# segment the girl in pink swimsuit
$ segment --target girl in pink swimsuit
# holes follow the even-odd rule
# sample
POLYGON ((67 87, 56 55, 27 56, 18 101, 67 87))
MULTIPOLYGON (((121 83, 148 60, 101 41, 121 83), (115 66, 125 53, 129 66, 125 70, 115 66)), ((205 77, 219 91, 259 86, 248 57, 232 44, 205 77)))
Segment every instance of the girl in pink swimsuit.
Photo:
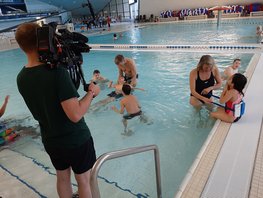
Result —
POLYGON ((247 82, 247 80, 245 76, 239 73, 236 73, 229 78, 225 87, 220 97, 219 102, 221 103, 225 103, 225 109, 219 106, 215 112, 211 112, 211 117, 222 120, 223 121, 231 123, 238 121, 241 117, 235 117, 234 112, 234 105, 240 103, 244 95, 243 90, 247 82))

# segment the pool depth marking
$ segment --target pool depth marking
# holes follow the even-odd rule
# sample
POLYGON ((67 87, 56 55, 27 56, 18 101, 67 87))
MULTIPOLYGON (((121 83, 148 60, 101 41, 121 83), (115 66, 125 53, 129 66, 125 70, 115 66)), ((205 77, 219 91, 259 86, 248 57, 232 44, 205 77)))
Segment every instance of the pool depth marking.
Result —
MULTIPOLYGON (((123 191, 127 192, 133 195, 138 198, 147 198, 150 196, 146 193, 142 194, 143 193, 138 193, 136 194, 129 189, 125 189, 119 186, 117 182, 111 181, 110 181, 104 177, 100 176, 98 176, 98 178, 103 180, 107 183, 111 185, 113 185, 120 190, 123 191)), ((51 175, 56 176, 56 174, 51 172, 49 169, 51 168, 39 162, 34 158, 26 155, 25 154, 15 150, 9 149, 12 151, 18 153, 24 157, 32 160, 33 163, 40 167, 46 172, 51 175)), ((2 169, 6 170, 9 174, 15 175, 9 171, 5 168, 2 169)), ((27 186, 31 189, 34 188, 28 184, 27 186)), ((71 184, 76 187, 77 187, 77 185, 73 183, 71 184)), ((22 180, 17 176, 15 177, 19 180, 22 180)), ((45 197, 44 195, 43 198, 45 197)), ((1 168, 1 164, 0 166, 1 168)), ((23 181, 22 183, 24 183, 23 181)))
POLYGON ((2 165, 0 163, 0 168, 1 168, 5 171, 10 175, 13 177, 14 177, 29 188, 37 194, 42 198, 47 198, 47 197, 43 195, 39 192, 32 186, 18 176, 14 174, 2 165))

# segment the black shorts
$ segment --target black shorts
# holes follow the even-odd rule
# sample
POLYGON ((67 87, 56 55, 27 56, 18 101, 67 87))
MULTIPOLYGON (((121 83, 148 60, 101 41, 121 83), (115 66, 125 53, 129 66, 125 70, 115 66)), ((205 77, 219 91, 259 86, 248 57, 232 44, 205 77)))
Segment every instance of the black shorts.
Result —
POLYGON ((131 119, 137 116, 138 116, 142 115, 142 111, 139 111, 139 112, 132 114, 128 114, 123 116, 123 118, 127 120, 127 119, 131 119))
POLYGON ((119 94, 114 91, 110 92, 112 93, 107 94, 107 96, 112 97, 116 98, 114 99, 119 99, 120 98, 124 96, 122 95, 124 94, 120 93, 119 94))
MULTIPOLYGON (((132 83, 131 82, 132 77, 129 77, 125 75, 124 77, 124 81, 128 83, 132 83)), ((138 79, 138 74, 136 74, 136 79, 138 79)))
POLYGON ((90 137, 85 143, 80 146, 76 148, 71 149, 59 148, 49 149, 45 148, 50 157, 52 163, 56 170, 65 170, 71 167, 74 173, 77 174, 81 174, 91 169, 94 164, 96 160, 96 155, 94 147, 94 145, 92 137, 90 137))

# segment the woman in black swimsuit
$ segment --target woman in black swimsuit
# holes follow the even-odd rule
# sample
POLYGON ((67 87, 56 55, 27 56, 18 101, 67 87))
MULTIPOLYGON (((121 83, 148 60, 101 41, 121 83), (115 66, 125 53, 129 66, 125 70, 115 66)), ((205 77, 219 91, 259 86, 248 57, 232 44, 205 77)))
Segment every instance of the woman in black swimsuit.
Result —
POLYGON ((214 59, 209 55, 205 55, 203 56, 202 56, 197 66, 197 68, 193 69, 190 73, 190 93, 191 91, 190 100, 190 104, 193 106, 199 106, 205 103, 208 104, 212 102, 211 95, 212 97, 212 91, 221 87, 222 83, 220 73, 216 65, 215 64, 214 59))

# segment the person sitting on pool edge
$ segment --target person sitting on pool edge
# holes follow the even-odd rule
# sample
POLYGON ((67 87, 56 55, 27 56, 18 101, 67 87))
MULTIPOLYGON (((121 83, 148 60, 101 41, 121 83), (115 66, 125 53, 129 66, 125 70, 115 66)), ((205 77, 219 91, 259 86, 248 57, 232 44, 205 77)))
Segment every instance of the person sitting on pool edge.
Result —
POLYGON ((222 121, 230 123, 237 122, 241 117, 242 116, 236 117, 234 111, 234 107, 235 105, 240 103, 241 102, 244 95, 243 90, 247 82, 247 78, 243 75, 239 73, 236 73, 229 78, 221 95, 219 101, 221 103, 225 103, 225 108, 220 107, 219 106, 215 112, 211 112, 211 117, 222 120, 222 121))
POLYGON ((131 95, 131 92, 132 88, 129 84, 125 84, 122 86, 122 90, 124 98, 120 101, 120 110, 114 106, 112 106, 112 110, 120 114, 124 114, 125 109, 127 113, 127 114, 123 116, 123 120, 122 120, 124 127, 124 134, 128 134, 133 132, 131 130, 127 130, 128 119, 131 119, 137 116, 140 116, 140 120, 144 122, 147 122, 147 120, 143 114, 139 103, 137 99, 134 95, 131 95))
POLYGON ((221 76, 219 70, 215 64, 214 59, 209 55, 203 55, 200 60, 196 68, 191 71, 190 74, 189 81, 190 79, 190 104, 195 107, 201 106, 203 104, 211 104, 213 100, 211 99, 212 93, 213 90, 221 88, 222 82, 221 76))

